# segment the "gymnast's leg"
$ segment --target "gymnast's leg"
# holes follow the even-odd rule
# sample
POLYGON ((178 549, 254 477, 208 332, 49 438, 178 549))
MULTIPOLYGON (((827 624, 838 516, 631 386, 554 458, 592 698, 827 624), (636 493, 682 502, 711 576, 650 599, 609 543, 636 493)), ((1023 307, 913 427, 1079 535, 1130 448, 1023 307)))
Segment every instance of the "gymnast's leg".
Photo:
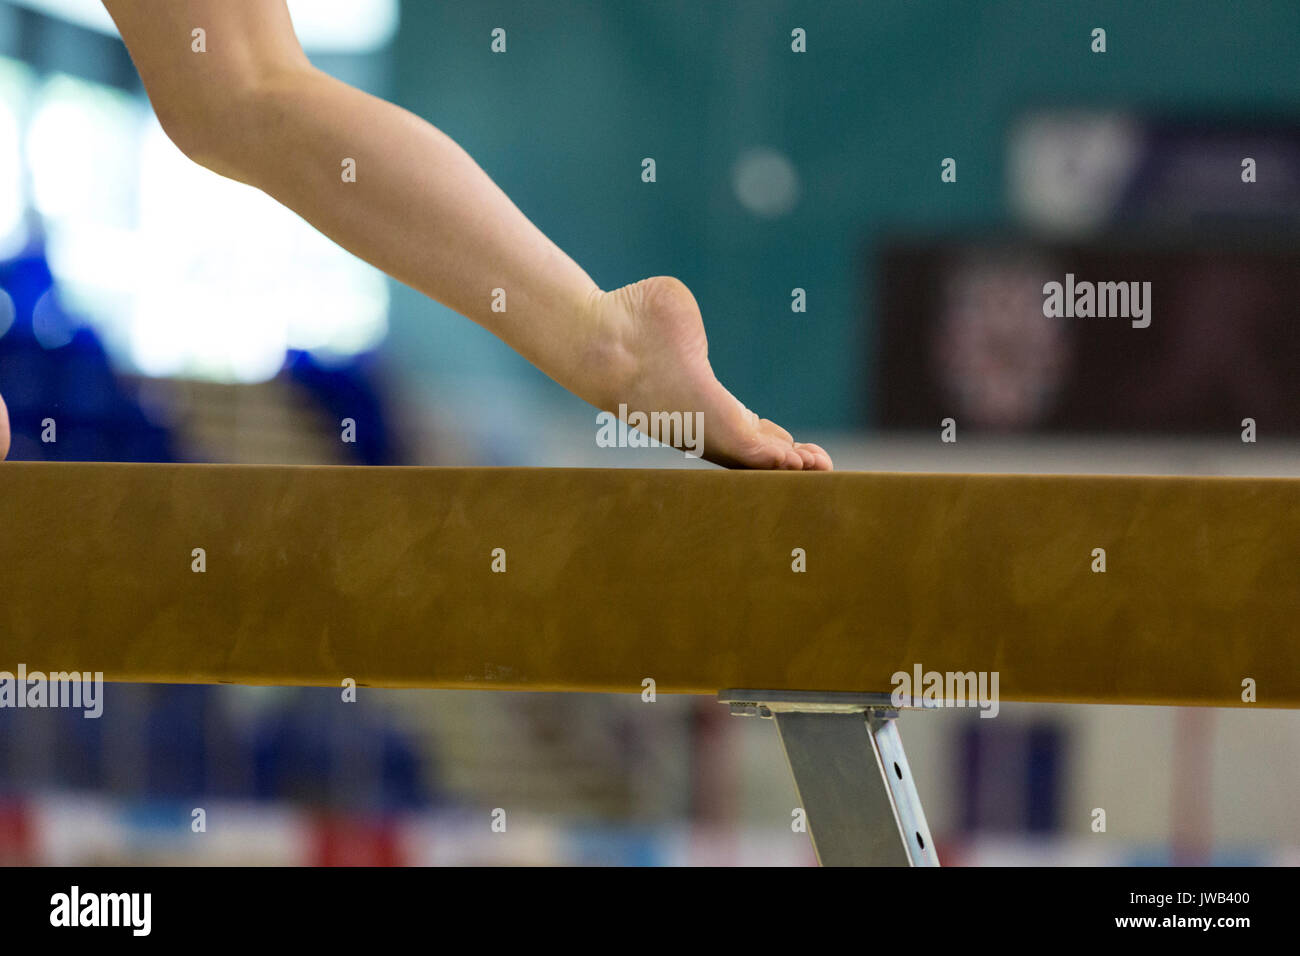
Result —
POLYGON ((656 277, 610 292, 602 291, 578 265, 543 235, 455 142, 421 118, 313 69, 297 42, 284 0, 105 0, 135 62, 163 128, 187 155, 216 172, 262 189, 356 255, 489 329, 560 384, 601 409, 704 413, 704 456, 724 465, 755 468, 830 469, 830 457, 816 445, 796 443, 783 428, 750 412, 717 381, 710 366, 701 314, 689 290, 674 278, 656 277), (206 30, 206 53, 192 51, 192 30, 206 30), (493 311, 494 288, 506 291, 507 312, 493 311), (343 182, 341 165, 355 159, 355 182, 343 182))

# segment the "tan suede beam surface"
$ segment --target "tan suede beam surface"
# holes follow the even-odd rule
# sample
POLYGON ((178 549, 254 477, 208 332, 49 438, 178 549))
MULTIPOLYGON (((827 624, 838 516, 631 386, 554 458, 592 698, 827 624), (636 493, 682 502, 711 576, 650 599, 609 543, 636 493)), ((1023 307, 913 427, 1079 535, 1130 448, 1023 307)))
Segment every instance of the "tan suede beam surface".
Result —
POLYGON ((1255 680, 1259 707, 1300 707, 1300 480, 855 473, 746 473, 703 470, 384 468, 6 463, 0 466, 0 670, 99 671, 114 681, 215 682, 408 687, 640 692, 649 677, 659 692, 712 693, 728 688, 887 692, 895 671, 997 671, 1002 700, 1242 705, 1243 680, 1255 680), (1105 573, 1094 572, 1099 547, 1105 551, 1105 573))

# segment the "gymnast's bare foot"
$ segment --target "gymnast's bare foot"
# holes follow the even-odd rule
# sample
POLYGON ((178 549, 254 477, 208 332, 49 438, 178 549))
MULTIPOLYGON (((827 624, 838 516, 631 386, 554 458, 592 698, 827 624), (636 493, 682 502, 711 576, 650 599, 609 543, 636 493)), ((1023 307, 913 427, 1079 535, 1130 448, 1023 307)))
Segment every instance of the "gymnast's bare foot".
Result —
POLYGON ((617 414, 619 404, 625 404, 629 411, 703 413, 704 458, 727 467, 760 469, 831 470, 833 465, 828 454, 816 444, 797 443, 784 428, 747 410, 715 377, 707 357, 707 343, 700 310, 688 287, 673 277, 654 277, 600 295, 596 302, 598 336, 605 340, 598 348, 600 367, 615 379, 612 388, 599 387, 600 397, 594 404, 617 414))

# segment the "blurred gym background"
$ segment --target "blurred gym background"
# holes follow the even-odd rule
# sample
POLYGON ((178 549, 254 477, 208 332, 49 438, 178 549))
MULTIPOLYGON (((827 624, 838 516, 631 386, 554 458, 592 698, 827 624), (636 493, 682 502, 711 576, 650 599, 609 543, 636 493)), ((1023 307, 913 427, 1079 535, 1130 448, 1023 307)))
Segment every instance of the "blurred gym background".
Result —
MULTIPOLYGON (((323 70, 411 109, 456 138, 523 209, 606 289, 660 272, 682 277, 701 301, 718 375, 751 407, 826 445, 840 468, 1300 475, 1300 50, 1300 4, 1279 2, 766 2, 305 0, 289 3, 308 54, 323 70), (1043 319, 1041 284, 1069 272, 1082 279, 1153 282, 1153 322, 1043 319), (940 419, 958 422, 958 442, 940 443, 940 419), (488 48, 495 27, 508 31, 505 55, 488 48), (806 30, 807 53, 791 52, 793 29, 806 30), (643 158, 656 159, 657 182, 641 181, 643 158), (1258 441, 1240 440, 1245 417, 1257 420, 1258 441)), ((12 412, 13 459, 682 467, 672 451, 596 448, 594 414, 480 329, 342 252, 267 197, 189 164, 159 130, 125 51, 97 0, 0 0, 0 389, 12 412), (356 421, 356 442, 340 442, 341 419, 356 421), (57 420, 57 442, 41 441, 44 419, 57 420)), ((0 710, 0 860, 9 863, 513 863, 811 864, 808 837, 790 830, 796 795, 770 723, 732 718, 711 699, 364 690, 350 706, 332 690, 110 685, 99 721, 68 711, 0 710), (495 807, 508 811, 507 834, 488 828, 495 807), (195 807, 207 810, 207 833, 190 832, 195 807)), ((1300 713, 1006 705, 996 721, 958 710, 904 717, 901 728, 945 863, 1300 863, 1300 713), (1107 832, 1092 832, 1093 808, 1106 809, 1107 832)))

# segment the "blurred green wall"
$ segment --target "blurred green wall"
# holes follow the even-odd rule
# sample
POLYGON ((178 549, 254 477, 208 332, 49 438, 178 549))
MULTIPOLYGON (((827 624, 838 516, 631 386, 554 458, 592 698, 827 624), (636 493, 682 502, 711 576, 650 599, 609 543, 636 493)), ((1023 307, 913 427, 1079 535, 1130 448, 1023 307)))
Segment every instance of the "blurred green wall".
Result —
MULTIPOLYGON (((1124 106, 1245 118, 1254 111, 1292 111, 1300 100, 1300 1, 1114 0, 1108 2, 877 0, 726 0, 584 0, 440 2, 407 0, 395 51, 394 98, 456 138, 531 217, 606 289, 661 272, 689 283, 703 307, 714 366, 725 383, 753 409, 793 427, 844 428, 870 424, 863 398, 870 369, 871 242, 885 230, 941 232, 1004 222, 1004 131, 1023 107, 1049 105, 1124 106), (802 200, 789 216, 759 221, 738 204, 730 181, 737 154, 754 145, 776 148, 793 160, 802 182, 802 200), (958 158, 958 184, 941 184, 938 164, 946 155, 958 158), (1109 33, 1106 55, 1089 52, 1090 30, 1099 25, 1109 33), (640 182, 640 161, 650 155, 658 162, 658 183, 640 182), (508 53, 489 52, 490 30, 508 30, 508 53), (806 28, 809 52, 790 53, 790 30, 806 28), (808 290, 807 314, 790 312, 790 289, 808 290)), ((558 402, 563 414, 589 414, 480 329, 404 288, 395 297, 393 345, 405 371, 435 391, 471 378, 488 394, 502 378, 521 396, 558 402)))

